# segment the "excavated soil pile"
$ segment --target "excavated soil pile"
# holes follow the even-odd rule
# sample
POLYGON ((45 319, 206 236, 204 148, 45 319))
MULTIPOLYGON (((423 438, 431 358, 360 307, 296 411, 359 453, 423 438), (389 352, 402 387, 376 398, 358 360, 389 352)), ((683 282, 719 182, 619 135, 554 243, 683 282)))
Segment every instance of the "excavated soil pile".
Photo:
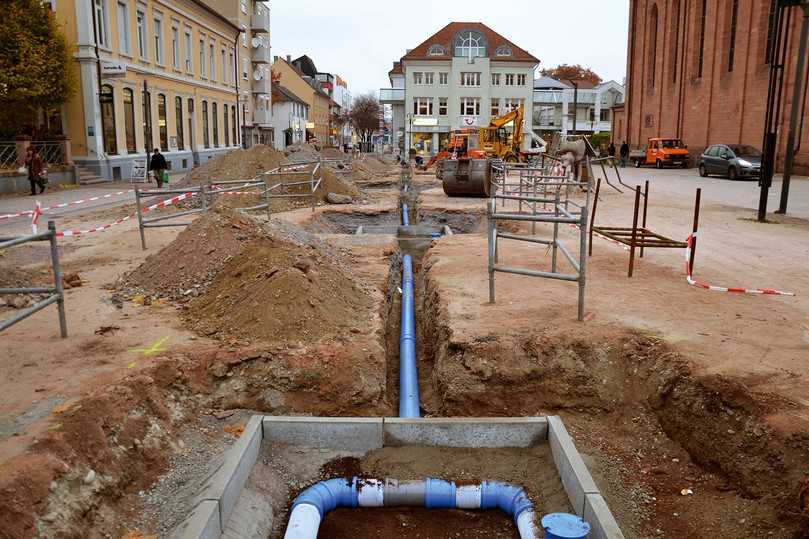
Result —
POLYGON ((180 186, 191 185, 197 185, 207 180, 242 180, 255 178, 258 173, 263 172, 277 168, 286 161, 284 153, 277 151, 267 145, 256 145, 247 150, 238 149, 217 157, 194 169, 185 176, 180 182, 180 186))
POLYGON ((259 232, 253 219, 232 211, 220 209, 203 215, 179 234, 176 239, 156 254, 151 255, 137 268, 122 277, 117 287, 131 295, 141 294, 146 296, 176 299, 197 295, 206 288, 227 262, 245 250, 251 241, 259 232))
POLYGON ((292 341, 314 342, 342 334, 359 333, 357 313, 367 313, 372 307, 372 300, 368 291, 364 290, 349 275, 344 263, 332 255, 327 257, 320 246, 283 239, 271 231, 271 235, 253 240, 247 248, 227 262, 212 284, 204 293, 189 303, 185 312, 186 321, 195 329, 204 334, 221 338, 239 337, 251 341, 273 342, 292 341))

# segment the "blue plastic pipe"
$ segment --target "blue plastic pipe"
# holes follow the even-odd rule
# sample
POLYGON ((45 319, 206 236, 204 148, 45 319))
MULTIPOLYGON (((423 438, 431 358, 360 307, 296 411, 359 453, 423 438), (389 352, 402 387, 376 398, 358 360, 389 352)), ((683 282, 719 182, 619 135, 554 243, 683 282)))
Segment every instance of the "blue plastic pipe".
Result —
MULTIPOLYGON (((402 297, 400 343, 400 370, 399 375, 400 379, 399 396, 399 416, 405 418, 420 418, 420 411, 418 378, 416 362, 416 348, 414 302, 414 287, 412 263, 411 255, 405 255, 403 259, 402 282, 402 297)), ((407 210, 403 209, 403 217, 407 210)))
POLYGON ((408 207, 406 204, 402 204, 402 225, 405 226, 410 226, 409 217, 409 212, 408 207))

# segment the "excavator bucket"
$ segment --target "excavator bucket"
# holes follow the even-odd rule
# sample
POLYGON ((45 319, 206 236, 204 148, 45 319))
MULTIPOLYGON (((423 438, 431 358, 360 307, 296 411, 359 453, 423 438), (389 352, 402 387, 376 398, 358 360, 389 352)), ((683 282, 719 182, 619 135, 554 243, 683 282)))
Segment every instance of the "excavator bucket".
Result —
POLYGON ((491 193, 491 159, 467 159, 451 160, 447 159, 442 162, 441 167, 443 190, 447 196, 489 197, 491 193))

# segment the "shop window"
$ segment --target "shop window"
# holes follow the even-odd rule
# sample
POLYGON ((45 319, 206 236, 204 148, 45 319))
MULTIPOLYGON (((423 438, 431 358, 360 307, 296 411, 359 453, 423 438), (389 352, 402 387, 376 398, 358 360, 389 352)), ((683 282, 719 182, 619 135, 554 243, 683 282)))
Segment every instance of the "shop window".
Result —
POLYGON ((218 117, 217 103, 212 103, 212 117, 213 139, 213 143, 214 147, 219 147, 218 117))
POLYGON ((158 94, 158 127, 160 147, 161 151, 168 151, 168 136, 167 121, 166 98, 164 94, 158 94))
POLYGON ((123 91, 124 116, 126 145, 128 153, 137 153, 135 129, 134 96, 133 90, 129 88, 124 88, 123 91))
POLYGON ((103 145, 105 153, 109 155, 113 155, 117 154, 117 140, 115 120, 114 101, 114 96, 112 87, 108 85, 103 85, 99 96, 101 108, 101 116, 103 136, 103 145))
POLYGON ((179 150, 185 150, 184 139, 184 128, 182 106, 182 97, 175 97, 175 115, 177 146, 179 150))

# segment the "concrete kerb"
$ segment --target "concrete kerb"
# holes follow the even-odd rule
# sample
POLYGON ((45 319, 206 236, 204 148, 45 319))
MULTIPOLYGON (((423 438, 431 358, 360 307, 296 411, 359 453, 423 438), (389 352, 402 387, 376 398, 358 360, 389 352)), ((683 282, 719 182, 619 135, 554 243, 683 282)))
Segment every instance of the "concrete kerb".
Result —
POLYGON ((219 538, 246 483, 264 441, 365 452, 385 446, 414 445, 460 447, 528 447, 548 440, 557 471, 574 510, 591 525, 590 539, 623 539, 623 534, 595 484, 560 417, 480 418, 436 418, 414 419, 390 418, 345 418, 254 416, 250 420, 238 442, 229 450, 224 463, 206 484, 199 502, 192 513, 174 532, 173 537, 212 539, 219 538))

